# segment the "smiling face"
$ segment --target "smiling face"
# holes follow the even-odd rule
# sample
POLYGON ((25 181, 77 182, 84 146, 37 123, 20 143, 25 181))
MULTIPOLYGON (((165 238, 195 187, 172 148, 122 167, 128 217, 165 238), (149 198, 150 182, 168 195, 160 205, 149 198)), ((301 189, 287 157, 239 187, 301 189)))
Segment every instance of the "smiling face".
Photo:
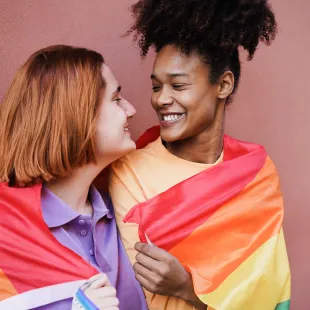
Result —
POLYGON ((211 84, 209 80, 209 70, 208 66, 204 64, 198 54, 194 53, 187 55, 182 54, 174 45, 167 45, 160 50, 155 61, 152 76, 153 92, 151 100, 152 105, 158 115, 161 126, 161 136, 164 141, 171 142, 197 136, 202 132, 206 131, 214 119, 215 112, 217 103, 219 99, 219 84, 211 84))
POLYGON ((132 117, 136 112, 133 106, 124 98, 120 95, 121 88, 119 84, 108 66, 104 64, 102 70, 102 75, 106 85, 104 90, 101 104, 98 115, 96 131, 96 147, 97 159, 104 158, 108 158, 113 161, 125 155, 129 152, 135 149, 135 142, 131 139, 128 124, 128 118, 132 117))

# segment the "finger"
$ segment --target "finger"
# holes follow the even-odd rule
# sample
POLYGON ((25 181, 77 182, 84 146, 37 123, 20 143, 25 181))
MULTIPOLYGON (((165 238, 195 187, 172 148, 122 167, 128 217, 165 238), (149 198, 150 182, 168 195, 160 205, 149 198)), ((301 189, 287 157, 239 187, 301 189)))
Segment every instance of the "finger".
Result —
POLYGON ((136 278, 138 282, 139 282, 142 287, 143 287, 148 291, 155 294, 159 292, 156 290, 156 286, 152 283, 142 276, 138 274, 136 274, 136 278))
POLYGON ((101 274, 101 277, 100 277, 93 282, 92 281, 91 287, 96 289, 97 288, 108 286, 110 285, 109 279, 108 278, 106 274, 101 274))
POLYGON ((96 289, 89 288, 87 289, 89 290, 85 291, 85 295, 86 295, 91 298, 95 298, 102 299, 108 297, 116 297, 116 290, 114 287, 110 286, 111 287, 103 287, 96 289))
POLYGON ((157 275, 152 271, 145 267, 139 263, 135 263, 133 266, 134 271, 140 275, 142 276, 149 281, 152 281, 157 275))
POLYGON ((109 286, 110 284, 109 280, 106 274, 102 274, 102 273, 100 274, 95 276, 91 278, 82 286, 82 290, 87 290, 85 289, 91 288, 95 289, 106 286, 109 286))
POLYGON ((159 262, 156 260, 142 253, 138 253, 136 256, 136 261, 143 266, 148 269, 152 271, 157 271, 159 267, 159 262))
POLYGON ((139 242, 135 244, 135 249, 139 252, 144 254, 156 260, 161 261, 166 261, 172 255, 165 251, 166 250, 161 249, 154 245, 151 246, 151 245, 145 243, 141 243, 139 242))
POLYGON ((90 278, 89 278, 87 282, 90 281, 88 282, 92 282, 102 277, 103 274, 101 273, 99 273, 95 275, 90 278))
POLYGON ((108 297, 101 300, 96 300, 95 302, 96 306, 101 308, 104 309, 111 307, 117 307, 119 306, 119 302, 118 298, 114 297, 108 297))

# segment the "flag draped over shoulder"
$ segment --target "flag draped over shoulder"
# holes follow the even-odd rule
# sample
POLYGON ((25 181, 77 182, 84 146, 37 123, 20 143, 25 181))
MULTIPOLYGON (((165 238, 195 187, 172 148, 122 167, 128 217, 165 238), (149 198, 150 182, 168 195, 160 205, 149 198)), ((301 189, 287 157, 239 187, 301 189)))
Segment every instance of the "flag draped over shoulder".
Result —
MULTIPOLYGON (((199 298, 206 304, 215 309, 258 310, 288 310, 290 303, 290 271, 282 228, 283 214, 283 202, 276 169, 263 147, 255 144, 242 142, 225 135, 224 140, 224 162, 198 174, 178 184, 149 200, 134 206, 123 221, 139 224, 139 235, 142 242, 146 242, 148 237, 152 243, 174 255, 192 275, 195 291, 199 298)), ((149 130, 137 143, 139 148, 158 137, 158 127, 149 130)))
POLYGON ((30 309, 64 299, 71 298, 81 284, 98 272, 81 257, 57 241, 45 223, 41 210, 41 185, 25 188, 18 188, 10 187, 5 183, 0 183, 0 208, 1 212, 0 221, 0 309, 30 309))

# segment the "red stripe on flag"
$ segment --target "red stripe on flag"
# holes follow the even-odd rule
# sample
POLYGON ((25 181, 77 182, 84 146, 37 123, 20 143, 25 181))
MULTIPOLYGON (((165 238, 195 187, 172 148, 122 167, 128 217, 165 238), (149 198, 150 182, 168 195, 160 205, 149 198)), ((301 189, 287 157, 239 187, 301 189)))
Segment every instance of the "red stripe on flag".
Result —
POLYGON ((160 126, 155 126, 150 128, 141 136, 140 136, 136 142, 136 145, 137 149, 140 149, 144 147, 150 143, 153 142, 159 138, 160 134, 160 126))
POLYGON ((172 248, 187 237, 199 226, 203 223, 226 202, 233 198, 244 189, 244 187, 254 179, 265 163, 267 155, 263 147, 253 144, 240 142, 225 135, 224 142, 224 162, 190 178, 176 185, 170 189, 151 199, 134 207, 127 215, 124 220, 126 222, 133 222, 139 224, 139 236, 142 241, 146 242, 145 233, 149 237, 152 242, 163 249, 168 250, 172 248))
POLYGON ((0 225, 0 267, 19 293, 33 289, 61 283, 83 279, 87 279, 98 272, 78 255, 58 242, 49 230, 43 219, 40 200, 41 194, 41 186, 39 185, 28 188, 15 188, 9 187, 4 182, 0 186, 0 206, 1 210, 0 225))

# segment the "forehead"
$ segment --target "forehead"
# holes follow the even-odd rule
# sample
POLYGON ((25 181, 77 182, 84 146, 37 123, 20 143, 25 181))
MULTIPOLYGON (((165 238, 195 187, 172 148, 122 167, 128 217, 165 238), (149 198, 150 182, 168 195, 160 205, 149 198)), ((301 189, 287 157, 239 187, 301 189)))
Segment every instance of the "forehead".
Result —
POLYGON ((198 54, 193 52, 189 55, 184 54, 176 47, 172 45, 168 45, 163 47, 157 55, 156 59, 154 64, 153 73, 157 75, 167 75, 175 73, 184 73, 192 75, 199 73, 204 73, 207 68, 202 62, 198 54))
POLYGON ((113 91, 113 93, 118 86, 119 85, 117 80, 116 79, 109 66, 103 63, 101 71, 102 72, 102 76, 106 84, 106 90, 109 91, 113 91))

